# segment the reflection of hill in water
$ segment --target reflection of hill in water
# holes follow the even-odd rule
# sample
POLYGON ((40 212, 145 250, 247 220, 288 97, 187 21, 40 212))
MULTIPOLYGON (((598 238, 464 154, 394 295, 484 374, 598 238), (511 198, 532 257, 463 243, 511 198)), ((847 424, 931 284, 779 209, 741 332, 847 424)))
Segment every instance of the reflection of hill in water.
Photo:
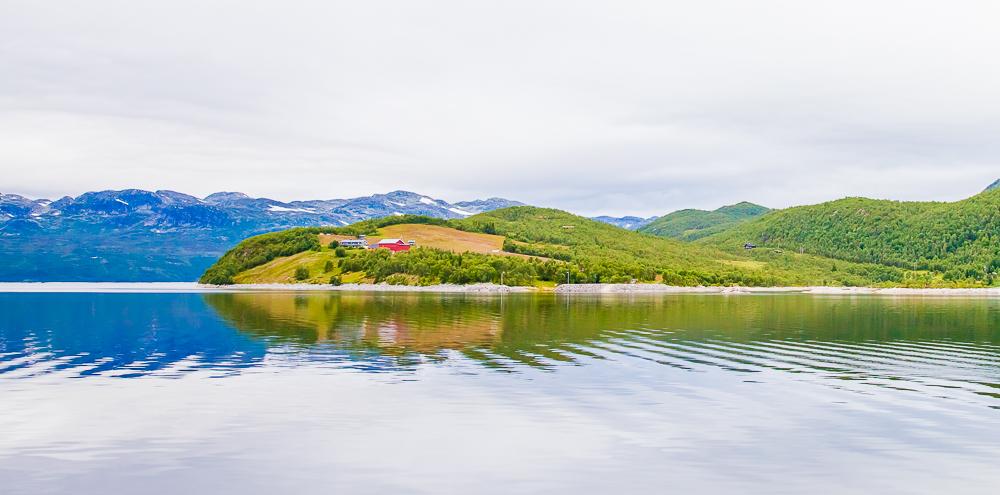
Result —
POLYGON ((703 362, 743 368, 755 363, 783 367, 793 361, 819 368, 870 368, 880 360, 915 359, 922 362, 993 354, 1000 327, 1000 304, 987 300, 856 298, 825 298, 805 296, 702 296, 566 299, 553 296, 512 296, 501 298, 407 294, 283 294, 238 293, 205 295, 207 303, 241 331, 277 340, 305 345, 323 342, 346 350, 375 351, 383 355, 436 355, 443 350, 457 350, 479 361, 490 362, 501 360, 538 366, 585 357, 632 354, 682 366, 703 362))
POLYGON ((566 298, 543 295, 522 295, 490 297, 423 294, 283 293, 213 293, 203 296, 211 307, 243 332, 304 344, 326 341, 350 343, 361 342, 382 348, 396 347, 419 352, 488 344, 497 347, 529 347, 552 342, 584 342, 655 330, 674 339, 752 341, 779 339, 859 342, 899 340, 938 340, 995 342, 1000 335, 1000 303, 989 300, 858 298, 799 296, 695 296, 612 298, 566 298))
POLYGON ((265 338, 274 344, 290 344, 294 346, 333 349, 355 355, 404 356, 410 354, 435 355, 444 349, 461 350, 471 346, 489 345, 497 341, 500 332, 499 299, 495 305, 486 300, 477 302, 466 299, 452 299, 426 295, 395 295, 391 296, 346 294, 228 293, 204 295, 206 302, 235 327, 246 333, 265 338))
POLYGON ((692 296, 616 298, 564 298, 548 295, 516 295, 503 298, 417 294, 235 294, 206 294, 206 301, 225 319, 244 332, 305 349, 334 348, 367 365, 359 367, 368 370, 408 368, 422 361, 444 361, 454 350, 482 367, 510 370, 533 368, 554 370, 563 364, 635 360, 672 369, 705 371, 717 368, 742 373, 780 372, 844 383, 916 390, 931 394, 946 386, 992 400, 1000 393, 1000 301, 939 299, 845 298, 801 296, 692 296))

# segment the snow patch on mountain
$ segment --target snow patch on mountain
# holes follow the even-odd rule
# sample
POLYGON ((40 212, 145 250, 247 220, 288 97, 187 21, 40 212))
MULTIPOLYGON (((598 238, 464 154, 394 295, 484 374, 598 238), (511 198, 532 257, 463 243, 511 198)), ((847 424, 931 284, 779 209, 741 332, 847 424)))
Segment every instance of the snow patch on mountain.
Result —
POLYGON ((318 212, 315 209, 307 208, 294 208, 284 207, 271 204, 273 205, 269 205, 268 211, 275 212, 296 212, 314 214, 318 212))

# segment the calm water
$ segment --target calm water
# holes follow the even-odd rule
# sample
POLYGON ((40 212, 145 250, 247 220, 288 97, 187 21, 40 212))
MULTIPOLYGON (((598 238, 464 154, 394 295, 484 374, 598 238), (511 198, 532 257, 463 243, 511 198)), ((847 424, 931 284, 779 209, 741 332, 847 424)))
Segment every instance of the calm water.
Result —
POLYGON ((1000 301, 987 299, 847 298, 789 295, 605 297, 219 293, 0 293, 0 493, 351 493, 998 493, 1000 478, 1000 301))

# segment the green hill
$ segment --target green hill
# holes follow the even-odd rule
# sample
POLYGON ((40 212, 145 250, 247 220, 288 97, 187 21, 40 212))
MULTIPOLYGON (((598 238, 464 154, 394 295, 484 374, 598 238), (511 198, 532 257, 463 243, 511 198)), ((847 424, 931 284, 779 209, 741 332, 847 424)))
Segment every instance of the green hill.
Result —
POLYGON ((681 210, 662 216, 637 230, 658 236, 690 241, 698 239, 721 232, 741 223, 769 212, 768 208, 748 202, 742 202, 734 205, 724 206, 713 211, 693 209, 681 210))
POLYGON ((411 284, 499 282, 501 277, 509 285, 549 285, 568 281, 572 283, 645 281, 660 281, 674 285, 736 285, 759 286, 794 285, 904 285, 911 275, 902 269, 871 264, 852 263, 776 249, 734 250, 683 242, 630 231, 557 210, 531 207, 511 207, 452 221, 415 216, 398 216, 366 221, 344 227, 300 228, 248 238, 228 252, 200 278, 202 283, 216 284, 278 282, 326 283, 330 281, 411 284), (332 250, 327 244, 337 236, 365 234, 370 238, 406 236, 400 232, 422 232, 429 237, 433 233, 434 244, 418 243, 418 247, 406 253, 391 254, 386 250, 332 250), (498 248, 483 249, 493 241, 498 248))
POLYGON ((950 203, 934 202, 904 202, 858 198, 848 198, 816 205, 796 207, 780 210, 699 241, 702 246, 713 246, 732 251, 749 241, 761 247, 785 249, 848 261, 870 263, 924 272, 927 283, 943 282, 964 285, 994 285, 1000 265, 1000 190, 995 188, 964 200, 950 203))

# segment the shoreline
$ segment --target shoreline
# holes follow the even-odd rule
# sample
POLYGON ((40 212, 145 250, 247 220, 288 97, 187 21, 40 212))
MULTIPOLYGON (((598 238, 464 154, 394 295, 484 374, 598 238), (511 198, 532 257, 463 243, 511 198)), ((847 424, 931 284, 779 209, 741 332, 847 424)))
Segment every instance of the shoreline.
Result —
POLYGON ((533 287, 510 286, 488 283, 462 285, 452 284, 440 284, 424 286, 390 285, 385 283, 375 284, 362 284, 350 283, 337 286, 326 284, 237 284, 225 286, 218 286, 197 284, 198 286, 223 291, 291 291, 324 292, 330 291, 343 292, 412 292, 445 293, 490 294, 511 293, 532 293, 541 291, 533 287))
POLYGON ((556 286, 554 290, 519 286, 505 286, 490 283, 465 285, 443 284, 428 286, 414 286, 379 284, 345 284, 338 286, 323 284, 240 284, 224 286, 198 284, 192 282, 0 282, 0 293, 159 293, 170 292, 189 293, 212 292, 323 292, 413 293, 470 294, 547 293, 572 296, 587 295, 669 295, 673 294, 730 295, 773 295, 790 294, 840 296, 909 296, 960 297, 1000 297, 1000 288, 888 288, 806 286, 798 287, 736 287, 714 286, 683 287, 658 284, 573 284, 556 286))

